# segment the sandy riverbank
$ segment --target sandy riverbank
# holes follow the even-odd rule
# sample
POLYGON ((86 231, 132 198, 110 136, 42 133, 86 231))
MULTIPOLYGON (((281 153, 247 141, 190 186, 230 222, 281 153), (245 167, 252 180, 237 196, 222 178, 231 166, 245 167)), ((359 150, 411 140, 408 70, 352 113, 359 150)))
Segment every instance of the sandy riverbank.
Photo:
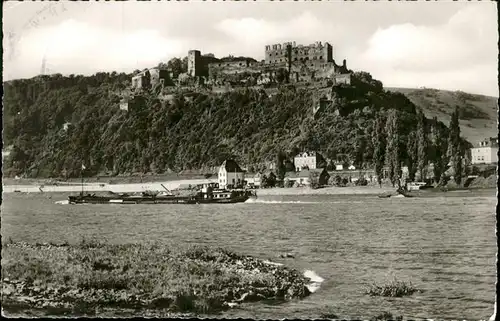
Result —
MULTIPOLYGON (((147 191, 165 191, 161 184, 171 191, 178 188, 182 185, 194 185, 214 182, 214 180, 206 179, 192 179, 190 180, 182 180, 158 182, 127 184, 112 184, 90 183, 85 183, 83 188, 85 192, 105 192, 110 191, 116 193, 127 193, 147 191)), ((24 193, 53 192, 72 192, 77 193, 82 191, 82 185, 73 185, 9 185, 3 186, 3 193, 21 192, 24 193)))
POLYGON ((342 195, 365 194, 381 194, 386 193, 395 192, 395 188, 391 187, 367 186, 355 186, 351 187, 328 187, 317 189, 312 189, 307 187, 297 188, 280 188, 258 189, 257 192, 257 196, 270 196, 277 195, 281 196, 288 195, 342 195))
MULTIPOLYGON (((328 187, 317 189, 312 189, 307 187, 291 188, 276 188, 256 189, 257 196, 264 196, 305 195, 341 195, 364 194, 377 194, 394 192, 396 190, 392 187, 364 186, 355 186, 351 187, 328 187)), ((84 192, 106 192, 110 191, 116 193, 129 193, 147 191, 164 191, 163 185, 170 190, 175 190, 181 186, 203 184, 203 183, 214 182, 214 180, 204 179, 198 179, 196 180, 183 180, 162 182, 134 184, 104 184, 88 183, 84 185, 84 192)), ((82 191, 82 187, 78 185, 66 185, 62 186, 48 185, 12 185, 8 186, 3 186, 3 193, 10 193, 16 192, 27 193, 38 193, 42 192, 49 193, 63 193, 65 192, 78 193, 82 191)))

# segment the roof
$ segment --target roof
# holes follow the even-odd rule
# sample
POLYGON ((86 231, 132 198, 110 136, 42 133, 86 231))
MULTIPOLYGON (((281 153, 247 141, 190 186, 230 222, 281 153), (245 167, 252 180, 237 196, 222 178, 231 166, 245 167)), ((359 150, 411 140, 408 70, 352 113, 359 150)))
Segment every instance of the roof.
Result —
POLYGON ((312 152, 301 152, 294 157, 312 157, 316 156, 316 152, 314 151, 310 151, 312 152), (306 154, 308 156, 303 156, 306 154))
POLYGON ((265 170, 267 171, 260 171, 255 174, 255 177, 262 176, 264 176, 269 177, 272 173, 272 175, 276 175, 273 171, 269 170, 265 170))
POLYGON ((488 147, 498 147, 498 137, 488 137, 490 138, 486 138, 480 141, 476 144, 475 148, 488 147))
POLYGON ((227 160, 226 160, 222 163, 221 168, 223 168, 228 172, 244 172, 234 160, 229 159, 227 160))

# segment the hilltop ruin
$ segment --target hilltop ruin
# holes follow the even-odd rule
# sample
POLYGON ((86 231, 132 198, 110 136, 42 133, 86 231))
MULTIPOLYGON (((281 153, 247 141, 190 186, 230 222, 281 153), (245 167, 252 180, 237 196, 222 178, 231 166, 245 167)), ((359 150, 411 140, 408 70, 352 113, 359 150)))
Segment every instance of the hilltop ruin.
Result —
POLYGON ((350 84, 352 72, 348 69, 344 59, 341 65, 337 64, 333 58, 333 46, 327 42, 318 42, 308 45, 298 45, 294 42, 286 42, 282 44, 265 45, 265 59, 260 61, 247 57, 233 57, 217 58, 211 54, 202 55, 201 50, 189 50, 187 58, 187 72, 180 75, 175 79, 173 73, 167 69, 160 70, 159 67, 144 70, 132 78, 132 89, 143 89, 168 86, 200 86, 209 87, 215 90, 222 87, 258 86, 263 88, 283 83, 318 83, 323 82, 329 85, 350 84))

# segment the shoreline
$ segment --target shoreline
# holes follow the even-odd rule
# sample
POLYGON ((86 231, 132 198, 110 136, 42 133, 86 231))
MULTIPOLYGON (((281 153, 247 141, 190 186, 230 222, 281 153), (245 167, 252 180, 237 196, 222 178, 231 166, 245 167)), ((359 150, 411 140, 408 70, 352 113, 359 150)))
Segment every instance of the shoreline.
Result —
MULTIPOLYGON (((381 194, 394 192, 395 188, 392 187, 366 186, 338 187, 332 186, 315 189, 307 187, 301 187, 281 188, 277 187, 271 188, 255 189, 257 196, 273 196, 316 195, 347 195, 370 194, 381 194)), ((85 183, 83 189, 84 193, 99 192, 128 193, 141 192, 152 190, 164 191, 163 185, 170 190, 176 190, 182 185, 194 185, 214 182, 214 180, 206 179, 199 179, 195 180, 182 180, 161 182, 134 184, 111 184, 85 183)), ((61 186, 55 185, 19 185, 15 186, 11 185, 3 186, 3 193, 80 193, 83 186, 74 184, 61 186)))
POLYGON ((32 244, 23 242, 4 244, 2 299, 5 309, 15 315, 23 311, 38 310, 47 316, 66 315, 77 313, 98 316, 97 310, 108 308, 117 311, 128 307, 143 311, 196 314, 202 313, 215 314, 248 302, 267 301, 284 302, 307 297, 318 289, 323 279, 311 271, 301 271, 263 259, 237 253, 224 249, 205 246, 185 246, 177 249, 161 243, 139 244, 111 244, 82 240, 81 244, 53 243, 32 244), (37 262, 40 269, 32 269, 33 262, 37 262), (156 284, 150 283, 151 279, 158 280, 156 284))
POLYGON ((381 189, 379 186, 362 186, 342 187, 330 186, 316 189, 312 189, 307 187, 277 188, 273 188, 257 189, 257 196, 288 196, 311 195, 348 195, 371 194, 382 194, 395 192, 396 188, 383 186, 381 189))
MULTIPOLYGON (((176 180, 156 182, 132 183, 119 184, 97 183, 84 183, 83 188, 84 192, 104 192, 125 193, 140 192, 152 190, 164 191, 163 185, 170 190, 178 189, 182 185, 194 185, 215 182, 213 179, 185 179, 183 180, 176 180)), ((38 185, 6 185, 2 186, 4 193, 12 193, 16 192, 27 193, 35 193, 46 192, 50 193, 55 192, 76 192, 78 193, 82 191, 82 184, 60 185, 44 185, 43 183, 38 185)))
MULTIPOLYGON (((395 193, 396 188, 391 186, 383 186, 381 187, 377 186, 349 186, 343 187, 331 186, 315 189, 307 187, 300 187, 282 188, 278 187, 270 188, 254 189, 258 197, 263 196, 294 196, 317 195, 378 195, 382 194, 395 193)), ((119 193, 133 193, 149 191, 165 191, 163 186, 172 191, 178 190, 181 186, 202 184, 215 182, 215 180, 205 179, 193 179, 191 180, 184 180, 128 184, 114 184, 92 183, 85 183, 83 189, 84 193, 106 192, 119 193)), ((68 193, 73 194, 82 192, 82 186, 77 184, 58 186, 60 185, 41 185, 8 185, 2 186, 2 192, 7 194, 12 193, 31 194, 29 193, 68 193)), ((459 190, 472 190, 495 189, 492 187, 479 187, 474 186, 467 188, 459 188, 459 190)), ((454 191, 453 187, 449 192, 454 191)), ((415 191, 409 193, 415 193, 415 191)))

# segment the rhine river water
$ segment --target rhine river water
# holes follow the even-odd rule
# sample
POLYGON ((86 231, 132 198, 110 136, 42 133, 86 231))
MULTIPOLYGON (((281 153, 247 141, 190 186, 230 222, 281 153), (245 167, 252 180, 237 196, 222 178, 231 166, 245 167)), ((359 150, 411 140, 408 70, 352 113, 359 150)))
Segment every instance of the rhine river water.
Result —
POLYGON ((83 237, 93 237, 116 243, 158 241, 179 244, 191 243, 225 247, 243 253, 278 262, 303 270, 312 270, 324 280, 319 290, 304 300, 277 305, 247 304, 224 313, 228 317, 267 318, 310 318, 328 312, 343 318, 367 319, 386 311, 405 318, 462 319, 487 319, 492 315, 495 298, 496 264, 495 209, 497 201, 494 189, 471 192, 430 193, 429 197, 379 199, 373 195, 336 195, 278 196, 259 197, 257 201, 249 203, 222 205, 58 205, 55 201, 65 199, 67 194, 3 194, 1 232, 4 240, 10 237, 15 241, 42 242, 77 242, 83 237), (363 290, 372 283, 386 283, 394 277, 403 281, 410 281, 423 292, 402 298, 369 297, 363 290), (294 257, 283 259, 278 256, 283 253, 292 253, 294 257))

